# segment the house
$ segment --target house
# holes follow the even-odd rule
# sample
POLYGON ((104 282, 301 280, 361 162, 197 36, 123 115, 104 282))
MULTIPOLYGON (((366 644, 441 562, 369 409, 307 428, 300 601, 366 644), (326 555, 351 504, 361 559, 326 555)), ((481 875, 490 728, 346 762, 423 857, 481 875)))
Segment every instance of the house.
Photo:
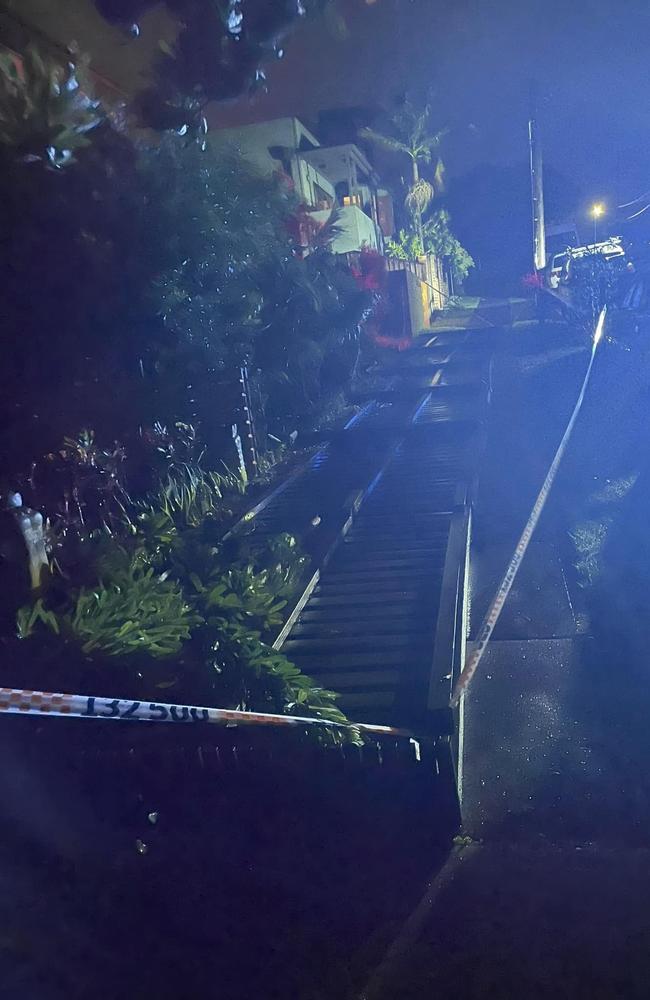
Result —
POLYGON ((392 200, 388 192, 380 186, 379 178, 366 157, 355 143, 345 144, 319 148, 302 154, 305 160, 316 167, 334 183, 337 201, 342 215, 342 227, 345 232, 347 241, 355 244, 347 247, 345 252, 358 249, 364 244, 381 250, 382 238, 388 238, 393 234, 392 211, 392 200), (381 239, 374 241, 375 233, 378 228, 381 239), (372 221, 373 227, 368 226, 368 219, 372 221))
MULTIPOLYGON (((242 126, 213 129, 210 134, 211 149, 234 149, 265 175, 282 174, 291 179, 296 193, 311 218, 320 225, 330 218, 333 206, 337 207, 337 233, 331 245, 336 254, 356 254, 365 247, 383 253, 384 243, 394 232, 392 197, 381 185, 377 173, 361 149, 351 141, 326 146, 296 117, 286 117, 242 126)), ((446 306, 449 298, 449 288, 442 261, 430 255, 418 261, 387 259, 386 265, 389 272, 390 300, 396 311, 391 314, 390 323, 394 328, 414 333, 429 327, 433 316, 446 306)))
POLYGON ((210 145, 212 149, 229 148, 240 154, 264 175, 282 173, 291 179, 298 197, 310 210, 331 209, 336 199, 334 185, 305 159, 302 154, 319 146, 318 140, 297 118, 285 117, 255 124, 212 130, 210 134, 210 145))
POLYGON ((218 129, 211 132, 211 148, 230 147, 236 150, 267 176, 281 171, 292 179, 296 193, 316 222, 326 222, 334 206, 338 206, 337 235, 332 244, 335 253, 353 253, 364 247, 382 251, 384 238, 392 234, 391 225, 390 195, 380 187, 377 175, 360 149, 352 143, 329 147, 322 147, 317 138, 294 116, 237 127, 218 129), (387 228, 382 231, 381 220, 387 228))

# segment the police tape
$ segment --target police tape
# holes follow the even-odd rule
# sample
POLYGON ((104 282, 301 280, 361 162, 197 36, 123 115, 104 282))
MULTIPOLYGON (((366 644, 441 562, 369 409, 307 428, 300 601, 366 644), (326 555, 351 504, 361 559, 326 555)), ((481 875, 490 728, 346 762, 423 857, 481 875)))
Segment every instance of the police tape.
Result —
POLYGON ((368 735, 412 738, 412 733, 406 730, 382 725, 341 723, 317 718, 245 711, 120 699, 113 699, 102 697, 7 688, 0 688, 0 713, 42 715, 95 719, 113 719, 150 722, 193 723, 211 723, 230 727, 241 726, 312 727, 343 731, 359 731, 368 735))
POLYGON ((570 419, 530 515, 502 581, 489 607, 474 643, 454 687, 451 701, 452 707, 456 707, 468 689, 488 645, 507 599, 551 490, 583 403, 593 367, 598 344, 602 338, 606 315, 606 306, 600 313, 594 334, 590 359, 578 398, 570 419))

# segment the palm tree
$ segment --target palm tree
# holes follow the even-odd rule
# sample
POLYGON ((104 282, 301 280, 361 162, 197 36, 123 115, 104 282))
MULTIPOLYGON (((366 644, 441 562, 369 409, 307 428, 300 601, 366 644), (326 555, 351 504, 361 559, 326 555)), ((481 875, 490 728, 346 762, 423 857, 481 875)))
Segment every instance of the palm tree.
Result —
POLYGON ((404 203, 413 220, 416 232, 421 244, 423 243, 423 215, 437 193, 443 189, 444 166, 438 152, 444 138, 449 130, 445 127, 437 131, 432 131, 430 122, 432 110, 428 103, 420 111, 407 100, 390 119, 393 134, 382 133, 366 127, 359 131, 360 137, 386 150, 410 158, 412 174, 411 183, 404 203), (420 175, 420 164, 430 164, 435 158, 436 162, 432 183, 420 175))

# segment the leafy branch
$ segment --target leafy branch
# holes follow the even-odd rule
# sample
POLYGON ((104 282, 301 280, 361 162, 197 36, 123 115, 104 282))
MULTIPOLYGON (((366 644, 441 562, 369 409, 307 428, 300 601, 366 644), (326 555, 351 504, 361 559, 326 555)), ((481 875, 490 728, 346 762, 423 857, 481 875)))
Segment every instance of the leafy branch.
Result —
POLYGON ((71 62, 64 64, 30 46, 20 61, 11 53, 0 54, 0 145, 7 147, 16 159, 26 162, 41 162, 53 168, 60 169, 74 162, 76 152, 90 144, 89 133, 103 122, 105 118, 99 100, 94 100, 83 62, 76 66, 71 62))

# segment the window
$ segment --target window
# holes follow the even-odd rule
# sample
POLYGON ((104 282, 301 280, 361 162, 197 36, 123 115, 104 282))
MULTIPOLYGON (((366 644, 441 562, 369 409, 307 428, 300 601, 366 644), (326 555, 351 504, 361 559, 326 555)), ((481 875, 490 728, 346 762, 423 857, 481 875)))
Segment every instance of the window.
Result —
POLYGON ((333 204, 333 200, 330 194, 323 189, 318 183, 314 182, 313 185, 313 192, 314 202, 317 208, 320 210, 331 208, 333 204))

